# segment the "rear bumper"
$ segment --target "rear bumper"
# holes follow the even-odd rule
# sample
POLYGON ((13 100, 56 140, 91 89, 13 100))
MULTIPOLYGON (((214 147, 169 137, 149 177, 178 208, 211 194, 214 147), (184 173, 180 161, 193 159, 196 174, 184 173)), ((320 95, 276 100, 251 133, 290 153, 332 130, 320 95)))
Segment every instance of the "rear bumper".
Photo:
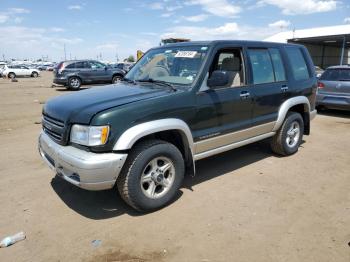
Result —
POLYGON ((61 177, 70 183, 87 190, 102 190, 109 189, 113 187, 127 157, 127 154, 104 153, 98 154, 84 151, 71 146, 62 146, 56 143, 42 131, 39 137, 38 145, 40 154, 49 167, 61 177))
POLYGON ((349 96, 343 95, 336 95, 319 93, 317 95, 316 105, 319 106, 324 106, 329 108, 346 110, 350 110, 350 94, 349 96))
POLYGON ((53 83, 60 85, 67 85, 67 83, 68 83, 66 78, 59 78, 56 77, 53 79, 53 83))

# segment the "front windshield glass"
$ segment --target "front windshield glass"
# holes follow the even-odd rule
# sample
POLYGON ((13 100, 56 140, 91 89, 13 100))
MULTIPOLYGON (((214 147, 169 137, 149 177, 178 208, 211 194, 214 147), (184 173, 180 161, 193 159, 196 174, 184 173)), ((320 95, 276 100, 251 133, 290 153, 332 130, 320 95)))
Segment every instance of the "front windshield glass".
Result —
POLYGON ((145 54, 141 59, 129 72, 125 77, 126 79, 134 81, 145 81, 149 80, 158 81, 163 81, 172 84, 187 85, 191 85, 195 79, 207 53, 208 46, 184 46, 182 47, 174 47, 153 49, 145 54))

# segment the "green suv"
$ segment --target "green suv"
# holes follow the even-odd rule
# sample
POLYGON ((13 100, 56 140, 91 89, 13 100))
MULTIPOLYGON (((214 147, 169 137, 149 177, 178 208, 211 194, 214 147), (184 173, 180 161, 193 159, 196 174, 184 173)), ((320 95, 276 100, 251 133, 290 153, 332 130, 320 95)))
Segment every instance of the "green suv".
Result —
POLYGON ((297 152, 303 136, 310 134, 310 122, 316 114, 315 103, 317 83, 313 64, 307 51, 303 46, 297 45, 247 41, 212 41, 171 44, 149 50, 128 73, 120 83, 60 96, 48 101, 43 108, 42 131, 39 138, 39 150, 42 157, 58 176, 79 187, 90 190, 102 190, 116 187, 124 200, 135 209, 141 211, 148 211, 161 208, 171 201, 181 186, 185 175, 194 174, 196 161, 251 143, 271 137, 271 147, 275 153, 286 156, 297 152))

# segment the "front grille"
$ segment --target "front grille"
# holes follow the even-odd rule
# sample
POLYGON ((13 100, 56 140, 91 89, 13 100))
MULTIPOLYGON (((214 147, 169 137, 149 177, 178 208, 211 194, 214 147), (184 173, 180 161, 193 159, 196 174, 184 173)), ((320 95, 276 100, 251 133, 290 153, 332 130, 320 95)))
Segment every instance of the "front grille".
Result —
POLYGON ((42 121, 42 125, 44 132, 48 135, 55 141, 60 144, 65 144, 65 136, 66 130, 64 122, 60 120, 47 115, 48 114, 43 114, 42 121))

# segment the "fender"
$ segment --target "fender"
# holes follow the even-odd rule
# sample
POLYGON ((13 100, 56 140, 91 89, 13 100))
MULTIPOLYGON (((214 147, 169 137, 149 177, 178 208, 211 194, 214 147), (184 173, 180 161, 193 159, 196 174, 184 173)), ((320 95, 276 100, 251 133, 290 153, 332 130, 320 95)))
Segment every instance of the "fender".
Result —
POLYGON ((298 96, 296 97, 294 97, 287 100, 281 105, 279 109, 278 116, 277 120, 272 131, 275 132, 281 127, 283 123, 287 113, 290 108, 296 105, 302 104, 303 106, 304 104, 304 111, 310 114, 310 103, 306 96, 298 96))
POLYGON ((114 151, 125 150, 131 149, 134 144, 141 138, 158 132, 170 130, 179 130, 187 141, 187 142, 192 154, 194 153, 193 148, 194 146, 192 134, 187 124, 182 120, 174 118, 168 118, 166 119, 156 120, 143 123, 134 126, 126 130, 119 138, 113 148, 114 151))

